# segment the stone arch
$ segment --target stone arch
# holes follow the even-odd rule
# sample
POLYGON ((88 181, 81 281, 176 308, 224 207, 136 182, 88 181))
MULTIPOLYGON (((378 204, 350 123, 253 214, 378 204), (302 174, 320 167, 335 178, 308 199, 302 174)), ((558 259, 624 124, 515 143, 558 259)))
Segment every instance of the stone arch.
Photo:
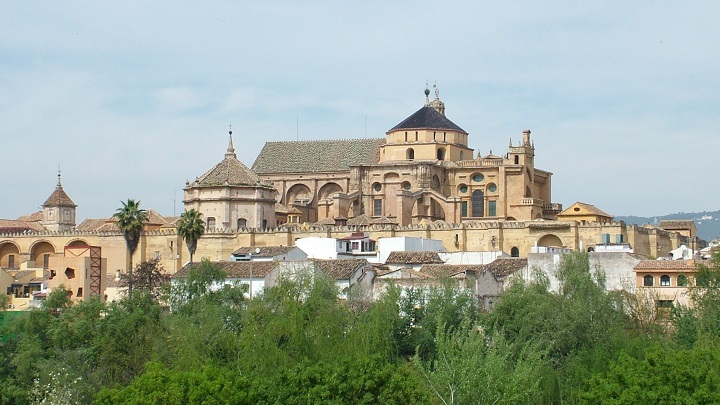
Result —
POLYGON ((286 196, 286 205, 299 204, 307 204, 313 200, 313 196, 312 192, 309 187, 304 184, 295 184, 288 189, 286 196))
POLYGON ((384 182, 388 183, 391 182, 400 182, 400 176, 398 173, 394 172, 389 172, 384 175, 384 182))
POLYGON ((437 192, 441 192, 441 188, 442 184, 441 185, 440 179, 437 175, 433 175, 431 186, 431 189, 437 192))
POLYGON ((67 243, 65 247, 70 248, 89 248, 90 246, 85 240, 81 239, 74 239, 67 243))
POLYGON ((20 260, 20 249, 14 242, 10 241, 4 241, 0 243, 0 267, 4 268, 13 269, 19 268, 20 260))
POLYGON ((49 258, 56 253, 55 247, 49 242, 44 240, 41 240, 36 242, 31 246, 30 251, 30 260, 34 261, 36 267, 42 266, 44 268, 48 268, 49 264, 49 258))
POLYGON ((561 239, 557 236, 553 234, 546 234, 539 239, 537 243, 538 246, 547 247, 562 247, 564 246, 561 239))
POLYGON ((342 187, 336 183, 332 182, 329 182, 320 187, 318 194, 320 200, 330 199, 334 194, 338 193, 342 193, 343 191, 342 187))
POLYGON ((445 220, 445 211, 441 202, 436 199, 433 195, 426 194, 422 197, 417 199, 413 205, 412 210, 412 216, 414 220, 413 222, 418 222, 424 219, 430 221, 445 220))

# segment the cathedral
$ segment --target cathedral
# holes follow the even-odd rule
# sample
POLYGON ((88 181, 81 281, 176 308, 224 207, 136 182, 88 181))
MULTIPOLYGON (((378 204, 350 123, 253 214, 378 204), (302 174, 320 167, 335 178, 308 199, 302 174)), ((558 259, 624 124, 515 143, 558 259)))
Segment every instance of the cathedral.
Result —
POLYGON ((417 223, 441 221, 453 224, 474 220, 504 221, 509 220, 526 221, 540 219, 555 219, 562 205, 551 202, 551 173, 534 167, 534 147, 529 130, 524 131, 517 145, 510 144, 506 154, 478 156, 468 146, 469 133, 447 118, 445 106, 436 89, 434 100, 430 101, 430 90, 425 88, 425 105, 386 132, 385 138, 369 139, 282 142, 267 142, 252 167, 259 179, 275 187, 280 205, 300 214, 300 222, 344 225, 359 217, 372 221, 383 221, 403 226, 417 223))

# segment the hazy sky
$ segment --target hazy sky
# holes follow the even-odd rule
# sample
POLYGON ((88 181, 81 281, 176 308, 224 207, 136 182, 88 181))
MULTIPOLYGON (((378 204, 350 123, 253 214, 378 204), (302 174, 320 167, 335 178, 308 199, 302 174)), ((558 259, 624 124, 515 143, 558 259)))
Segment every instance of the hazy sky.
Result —
POLYGON ((250 167, 266 141, 379 137, 423 105, 425 82, 438 84, 448 118, 470 133, 469 146, 482 153, 505 154, 510 138, 517 143, 524 129, 531 129, 536 149, 536 167, 553 172, 553 201, 568 206, 577 200, 593 204, 613 215, 648 215, 720 209, 720 193, 715 176, 720 172, 720 23, 720 2, 639 1, 519 2, 362 1, 353 3, 332 1, 178 2, 64 2, 0 1, 0 218, 13 219, 36 211, 55 188, 59 164, 64 188, 78 206, 78 219, 109 217, 128 197, 167 216, 182 212, 182 187, 224 158, 231 121, 238 158, 250 167))

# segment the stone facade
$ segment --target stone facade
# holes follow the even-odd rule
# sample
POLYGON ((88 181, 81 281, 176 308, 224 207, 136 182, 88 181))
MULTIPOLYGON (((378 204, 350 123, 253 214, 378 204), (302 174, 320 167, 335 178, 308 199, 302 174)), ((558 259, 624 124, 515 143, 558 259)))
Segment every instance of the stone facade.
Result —
POLYGON ((328 219, 340 221, 363 215, 373 218, 385 217, 401 225, 417 224, 423 221, 442 221, 454 224, 475 220, 490 221, 552 219, 561 211, 561 205, 551 202, 551 173, 534 167, 535 150, 529 129, 523 132, 521 141, 513 146, 512 140, 505 156, 488 155, 475 157, 473 149, 468 147, 469 134, 445 116, 445 105, 439 99, 439 95, 431 102, 426 88, 426 102, 424 106, 387 132, 385 138, 329 141, 267 142, 252 168, 264 181, 272 183, 278 192, 279 203, 299 209, 303 222, 312 223, 328 219))

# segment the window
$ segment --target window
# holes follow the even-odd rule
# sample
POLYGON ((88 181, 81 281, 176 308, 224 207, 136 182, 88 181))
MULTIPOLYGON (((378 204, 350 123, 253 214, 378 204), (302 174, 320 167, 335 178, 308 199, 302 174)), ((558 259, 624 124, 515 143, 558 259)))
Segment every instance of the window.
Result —
POLYGON ((619 243, 624 243, 624 235, 622 234, 616 234, 616 243, 621 244, 619 243))
POLYGON ((77 297, 83 297, 83 288, 81 287, 79 287, 77 291, 77 297))
POLYGON ((514 162, 515 164, 519 164, 519 157, 520 156, 516 155, 514 157, 514 162))
POLYGON ((375 199, 373 202, 373 215, 376 216, 381 216, 382 214, 382 200, 380 199, 375 199))
POLYGON ((408 148, 406 152, 406 160, 414 160, 414 149, 410 148, 408 148))
POLYGON ((405 182, 402 184, 402 188, 405 190, 410 190, 411 188, 411 183, 409 182, 405 182))
POLYGON ((475 190, 472 194, 472 217, 484 217, 484 194, 482 190, 475 190))
POLYGON ((511 250, 511 257, 519 257, 519 248, 517 247, 512 247, 511 250))
POLYGON ((468 206, 468 205, 467 201, 462 201, 461 204, 461 217, 463 217, 463 218, 468 216, 468 210, 467 212, 468 206))
POLYGON ((670 286, 670 277, 667 275, 662 275, 660 278, 660 286, 670 286))
POLYGON ((475 182, 482 182, 484 179, 484 175, 479 173, 473 176, 472 179, 475 182))
POLYGON ((489 201, 488 204, 488 216, 492 217, 496 216, 496 201, 489 201))
POLYGON ((244 218, 238 218, 237 221, 237 227, 238 229, 245 228, 247 225, 247 220, 244 218))
POLYGON ((66 277, 69 279, 75 278, 75 270, 72 268, 68 268, 70 267, 66 268, 65 273, 66 277))
POLYGON ((444 160, 445 158, 445 149, 443 148, 438 148, 436 155, 437 156, 437 160, 444 160))
POLYGON ((207 229, 215 229, 216 219, 213 217, 208 217, 207 220, 207 226, 206 224, 207 229))
POLYGON ((602 234, 601 237, 602 237, 602 241, 600 241, 604 244, 609 244, 610 242, 610 234, 602 234))
POLYGON ((418 131, 415 131, 415 140, 417 143, 418 139, 418 131))
POLYGON ((15 267, 15 255, 11 254, 9 255, 8 256, 8 268, 10 269, 14 269, 15 267))
POLYGON ((376 183, 373 184, 373 190, 377 192, 381 191, 382 187, 382 185, 381 184, 376 182, 376 183))
POLYGON ((459 188, 459 190, 461 193, 465 193, 469 190, 468 189, 467 185, 461 184, 459 188))
POLYGON ((497 187, 494 183, 490 183, 488 186, 488 191, 491 192, 495 192, 497 191, 497 187))
POLYGON ((677 285, 683 287, 688 286, 689 282, 689 280, 687 276, 683 274, 682 274, 677 277, 677 285))
POLYGON ((649 275, 645 275, 643 278, 643 286, 648 287, 652 287, 654 283, 653 276, 649 275))
POLYGON ((49 262, 50 254, 44 254, 43 257, 43 269, 48 269, 49 265, 49 262))

